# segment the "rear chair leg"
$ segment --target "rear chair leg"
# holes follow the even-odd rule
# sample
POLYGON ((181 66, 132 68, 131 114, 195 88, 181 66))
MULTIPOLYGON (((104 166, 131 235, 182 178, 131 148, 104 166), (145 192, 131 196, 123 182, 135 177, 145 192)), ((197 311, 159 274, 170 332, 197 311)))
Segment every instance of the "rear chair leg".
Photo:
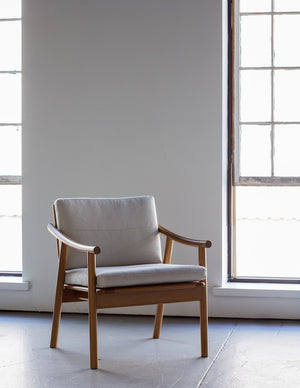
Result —
MULTIPOLYGON (((164 309, 164 304, 158 304, 157 307, 155 319, 153 335, 153 338, 159 338, 160 336, 161 329, 163 317, 164 309)), ((173 245, 174 241, 168 236, 166 240, 165 250, 164 255, 164 261, 163 259, 164 264, 170 264, 172 255, 173 245)))

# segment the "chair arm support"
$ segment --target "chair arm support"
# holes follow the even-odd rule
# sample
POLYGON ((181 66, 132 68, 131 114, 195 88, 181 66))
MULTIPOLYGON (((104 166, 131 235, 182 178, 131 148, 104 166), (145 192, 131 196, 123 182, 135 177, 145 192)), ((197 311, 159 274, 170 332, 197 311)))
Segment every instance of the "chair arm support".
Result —
POLYGON ((76 242, 65 235, 56 228, 50 223, 49 223, 47 227, 48 230, 54 237, 68 246, 73 248, 77 250, 89 253, 100 254, 101 250, 99 246, 90 246, 86 245, 76 242))
POLYGON ((158 231, 173 240, 179 243, 181 243, 187 245, 201 247, 208 248, 212 246, 212 245, 211 241, 207 240, 196 240, 181 236, 172 232, 168 230, 164 227, 160 225, 158 227, 158 231))

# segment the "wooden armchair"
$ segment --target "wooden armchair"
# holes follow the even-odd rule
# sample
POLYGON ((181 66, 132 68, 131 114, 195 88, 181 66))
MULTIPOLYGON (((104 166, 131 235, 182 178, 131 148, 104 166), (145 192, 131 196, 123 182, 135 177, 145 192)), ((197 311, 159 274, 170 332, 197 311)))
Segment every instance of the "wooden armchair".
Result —
POLYGON ((206 248, 211 247, 211 242, 195 240, 180 236, 159 225, 158 226, 154 198, 149 196, 113 199, 83 198, 57 199, 54 204, 54 214, 55 226, 48 223, 48 230, 57 240, 59 262, 50 347, 55 348, 57 344, 62 303, 88 301, 89 305, 90 361, 91 369, 98 369, 97 334, 97 309, 104 308, 158 304, 154 326, 153 338, 159 338, 165 303, 200 301, 201 349, 202 357, 208 357, 208 334, 206 270, 206 248), (199 265, 178 265, 170 264, 174 241, 180 243, 196 247, 198 251, 199 265), (160 233, 167 236, 163 261, 161 256, 160 233))

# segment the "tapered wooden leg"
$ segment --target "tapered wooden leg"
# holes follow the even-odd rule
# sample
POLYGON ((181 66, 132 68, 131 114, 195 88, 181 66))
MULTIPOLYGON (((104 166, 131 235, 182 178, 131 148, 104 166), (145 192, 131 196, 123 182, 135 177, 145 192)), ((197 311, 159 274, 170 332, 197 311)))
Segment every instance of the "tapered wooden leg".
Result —
POLYGON ((50 348, 56 348, 57 346, 58 339, 59 327, 61 315, 61 306, 62 304, 60 300, 57 300, 61 298, 55 298, 54 313, 53 311, 52 326, 50 344, 50 348))
POLYGON ((50 348, 56 348, 57 346, 59 327, 61 314, 61 310, 63 294, 64 280, 66 264, 68 252, 68 247, 64 244, 62 244, 60 252, 59 265, 58 271, 56 291, 54 309, 53 313, 52 326, 51 336, 50 343, 50 348))
MULTIPOLYGON (((160 336, 161 329, 163 317, 164 309, 164 304, 158 304, 157 307, 155 319, 153 335, 153 338, 159 338, 160 336)), ((174 241, 169 237, 167 237, 166 242, 164 256, 164 261, 163 259, 164 264, 170 264, 172 255, 173 245, 174 241)))
POLYGON ((157 307, 155 319, 153 335, 153 338, 159 338, 160 336, 161 329, 163 317, 164 309, 164 304, 158 304, 157 307))
POLYGON ((207 293, 206 284, 202 289, 202 298, 200 302, 200 322, 201 342, 201 356, 204 357, 208 357, 208 320, 207 299, 207 293))
POLYGON ((97 332, 97 320, 96 297, 96 281, 95 264, 96 260, 94 254, 88 253, 88 288, 89 310, 89 324, 90 346, 90 369, 97 369, 98 367, 97 332))
POLYGON ((97 369, 98 367, 98 361, 97 340, 97 312, 92 302, 89 299, 89 323, 90 343, 90 368, 93 369, 97 369))

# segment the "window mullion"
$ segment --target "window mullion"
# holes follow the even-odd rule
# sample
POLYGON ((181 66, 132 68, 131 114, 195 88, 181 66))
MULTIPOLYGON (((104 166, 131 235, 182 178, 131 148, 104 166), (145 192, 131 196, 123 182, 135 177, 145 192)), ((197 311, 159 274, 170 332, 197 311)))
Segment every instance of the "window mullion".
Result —
POLYGON ((22 126, 22 123, 0 123, 0 127, 3 126, 13 126, 18 127, 22 126))
POLYGON ((264 11, 258 12, 241 12, 240 15, 243 16, 247 16, 270 15, 299 15, 300 13, 300 11, 274 11, 274 5, 272 2, 272 7, 273 7, 271 12, 262 12, 264 11))
POLYGON ((274 0, 271 0, 271 8, 272 12, 271 19, 271 176, 274 177, 274 159, 275 155, 274 142, 275 141, 274 136, 274 0))
POLYGON ((0 74, 20 74, 23 72, 20 70, 2 70, 1 69, 0 74))
POLYGON ((240 176, 240 117, 240 71, 234 71, 240 68, 240 23, 240 16, 239 11, 240 7, 239 0, 234 0, 235 4, 233 5, 234 9, 234 19, 233 17, 234 24, 233 26, 234 42, 233 75, 233 97, 234 115, 233 119, 234 137, 234 183, 238 184, 240 176))
MULTIPOLYGON (((240 65, 239 70, 271 70, 272 68, 271 66, 258 66, 256 67, 252 66, 244 67, 246 66, 241 66, 240 65)), ((274 71, 275 70, 299 70, 300 68, 300 66, 273 66, 274 71)))
POLYGON ((0 185, 21 185, 22 183, 22 176, 20 175, 0 175, 0 185))
POLYGON ((11 22, 16 21, 20 21, 23 19, 19 18, 0 18, 0 22, 8 22, 13 21, 11 22))

